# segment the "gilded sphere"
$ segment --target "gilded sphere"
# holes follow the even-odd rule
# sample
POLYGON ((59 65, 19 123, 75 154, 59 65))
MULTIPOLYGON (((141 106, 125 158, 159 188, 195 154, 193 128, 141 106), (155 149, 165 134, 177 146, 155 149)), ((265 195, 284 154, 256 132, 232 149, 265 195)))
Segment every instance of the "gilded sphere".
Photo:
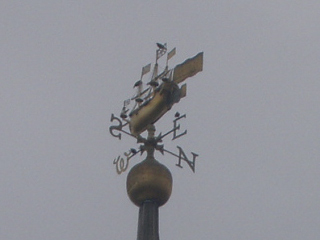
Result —
POLYGON ((143 161, 135 165, 128 174, 127 179, 127 192, 130 199, 136 206, 141 206, 143 202, 149 200, 157 202, 159 206, 164 205, 170 197, 172 189, 172 176, 168 168, 161 164, 152 157, 148 157, 143 161))

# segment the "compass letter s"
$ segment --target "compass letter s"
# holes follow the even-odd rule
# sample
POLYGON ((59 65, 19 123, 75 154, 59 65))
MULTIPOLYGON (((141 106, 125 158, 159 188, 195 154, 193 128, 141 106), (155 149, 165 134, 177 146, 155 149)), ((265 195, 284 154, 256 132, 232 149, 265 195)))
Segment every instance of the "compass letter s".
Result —
POLYGON ((119 124, 118 125, 114 125, 109 128, 110 134, 115 137, 120 139, 121 141, 121 135, 120 133, 116 134, 113 133, 114 130, 121 131, 123 126, 121 120, 118 118, 113 115, 115 114, 112 114, 111 117, 111 122, 115 121, 114 120, 118 121, 119 124))
POLYGON ((177 125, 177 121, 181 119, 182 118, 186 118, 186 114, 183 115, 177 118, 172 122, 174 122, 174 126, 173 131, 174 129, 173 136, 172 140, 174 140, 186 134, 187 134, 187 130, 186 130, 182 133, 181 134, 177 134, 177 130, 180 130, 180 124, 177 125))

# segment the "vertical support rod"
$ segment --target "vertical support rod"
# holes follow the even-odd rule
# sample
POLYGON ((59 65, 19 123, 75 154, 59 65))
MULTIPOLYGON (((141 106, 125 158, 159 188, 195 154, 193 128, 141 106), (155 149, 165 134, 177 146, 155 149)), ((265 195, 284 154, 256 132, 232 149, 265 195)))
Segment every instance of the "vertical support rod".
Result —
POLYGON ((143 202, 142 206, 140 206, 139 212, 138 229, 137 240, 159 240, 159 214, 158 205, 156 202, 147 200, 147 201, 143 202))

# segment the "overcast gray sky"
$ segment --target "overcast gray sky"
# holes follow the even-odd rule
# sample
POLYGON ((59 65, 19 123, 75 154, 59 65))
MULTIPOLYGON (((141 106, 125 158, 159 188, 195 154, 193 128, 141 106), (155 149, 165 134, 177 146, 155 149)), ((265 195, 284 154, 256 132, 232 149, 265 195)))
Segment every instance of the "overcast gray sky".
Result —
MULTIPOLYGON (((167 204, 160 208, 160 239, 201 239, 238 240, 303 239, 314 240, 320 238, 320 167, 319 163, 320 155, 320 67, 320 2, 316 0, 302 1, 295 0, 241 1, 224 0, 204 1, 110 1, 106 0, 50 1, 0 1, 0 107, 1 111, 0 158, 0 240, 117 239, 136 239, 138 208, 131 203, 126 194, 126 173, 118 176, 112 163, 114 158, 130 148, 138 146, 133 139, 125 137, 120 141, 108 134, 111 113, 119 114, 124 99, 133 95, 132 85, 140 76, 142 66, 154 61, 156 42, 168 42, 168 48, 177 47, 177 54, 171 62, 172 66, 204 50, 204 71, 187 81, 188 89, 187 97, 172 109, 157 125, 158 132, 170 129, 175 111, 188 114, 180 126, 189 130, 187 136, 171 142, 169 137, 165 142, 166 149, 174 151, 179 144, 189 155, 191 151, 199 154, 195 175, 188 167, 178 168, 174 156, 157 154, 156 158, 171 170, 174 180, 173 193, 167 204)), ((131 167, 143 159, 145 155, 131 159, 131 167)))

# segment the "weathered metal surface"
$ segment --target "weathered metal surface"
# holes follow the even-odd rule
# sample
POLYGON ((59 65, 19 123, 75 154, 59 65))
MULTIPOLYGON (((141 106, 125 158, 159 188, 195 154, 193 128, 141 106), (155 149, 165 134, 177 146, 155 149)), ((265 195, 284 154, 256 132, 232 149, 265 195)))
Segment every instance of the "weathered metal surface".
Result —
POLYGON ((157 203, 152 201, 145 201, 140 208, 139 211, 138 227, 137 240, 159 240, 159 216, 158 212, 159 212, 157 203))
POLYGON ((168 168, 161 164, 152 157, 154 156, 148 156, 145 160, 137 164, 132 168, 128 174, 127 179, 127 192, 130 199, 135 205, 140 206, 146 201, 152 201, 156 202, 160 206, 164 205, 170 197, 172 190, 172 176, 168 168))

